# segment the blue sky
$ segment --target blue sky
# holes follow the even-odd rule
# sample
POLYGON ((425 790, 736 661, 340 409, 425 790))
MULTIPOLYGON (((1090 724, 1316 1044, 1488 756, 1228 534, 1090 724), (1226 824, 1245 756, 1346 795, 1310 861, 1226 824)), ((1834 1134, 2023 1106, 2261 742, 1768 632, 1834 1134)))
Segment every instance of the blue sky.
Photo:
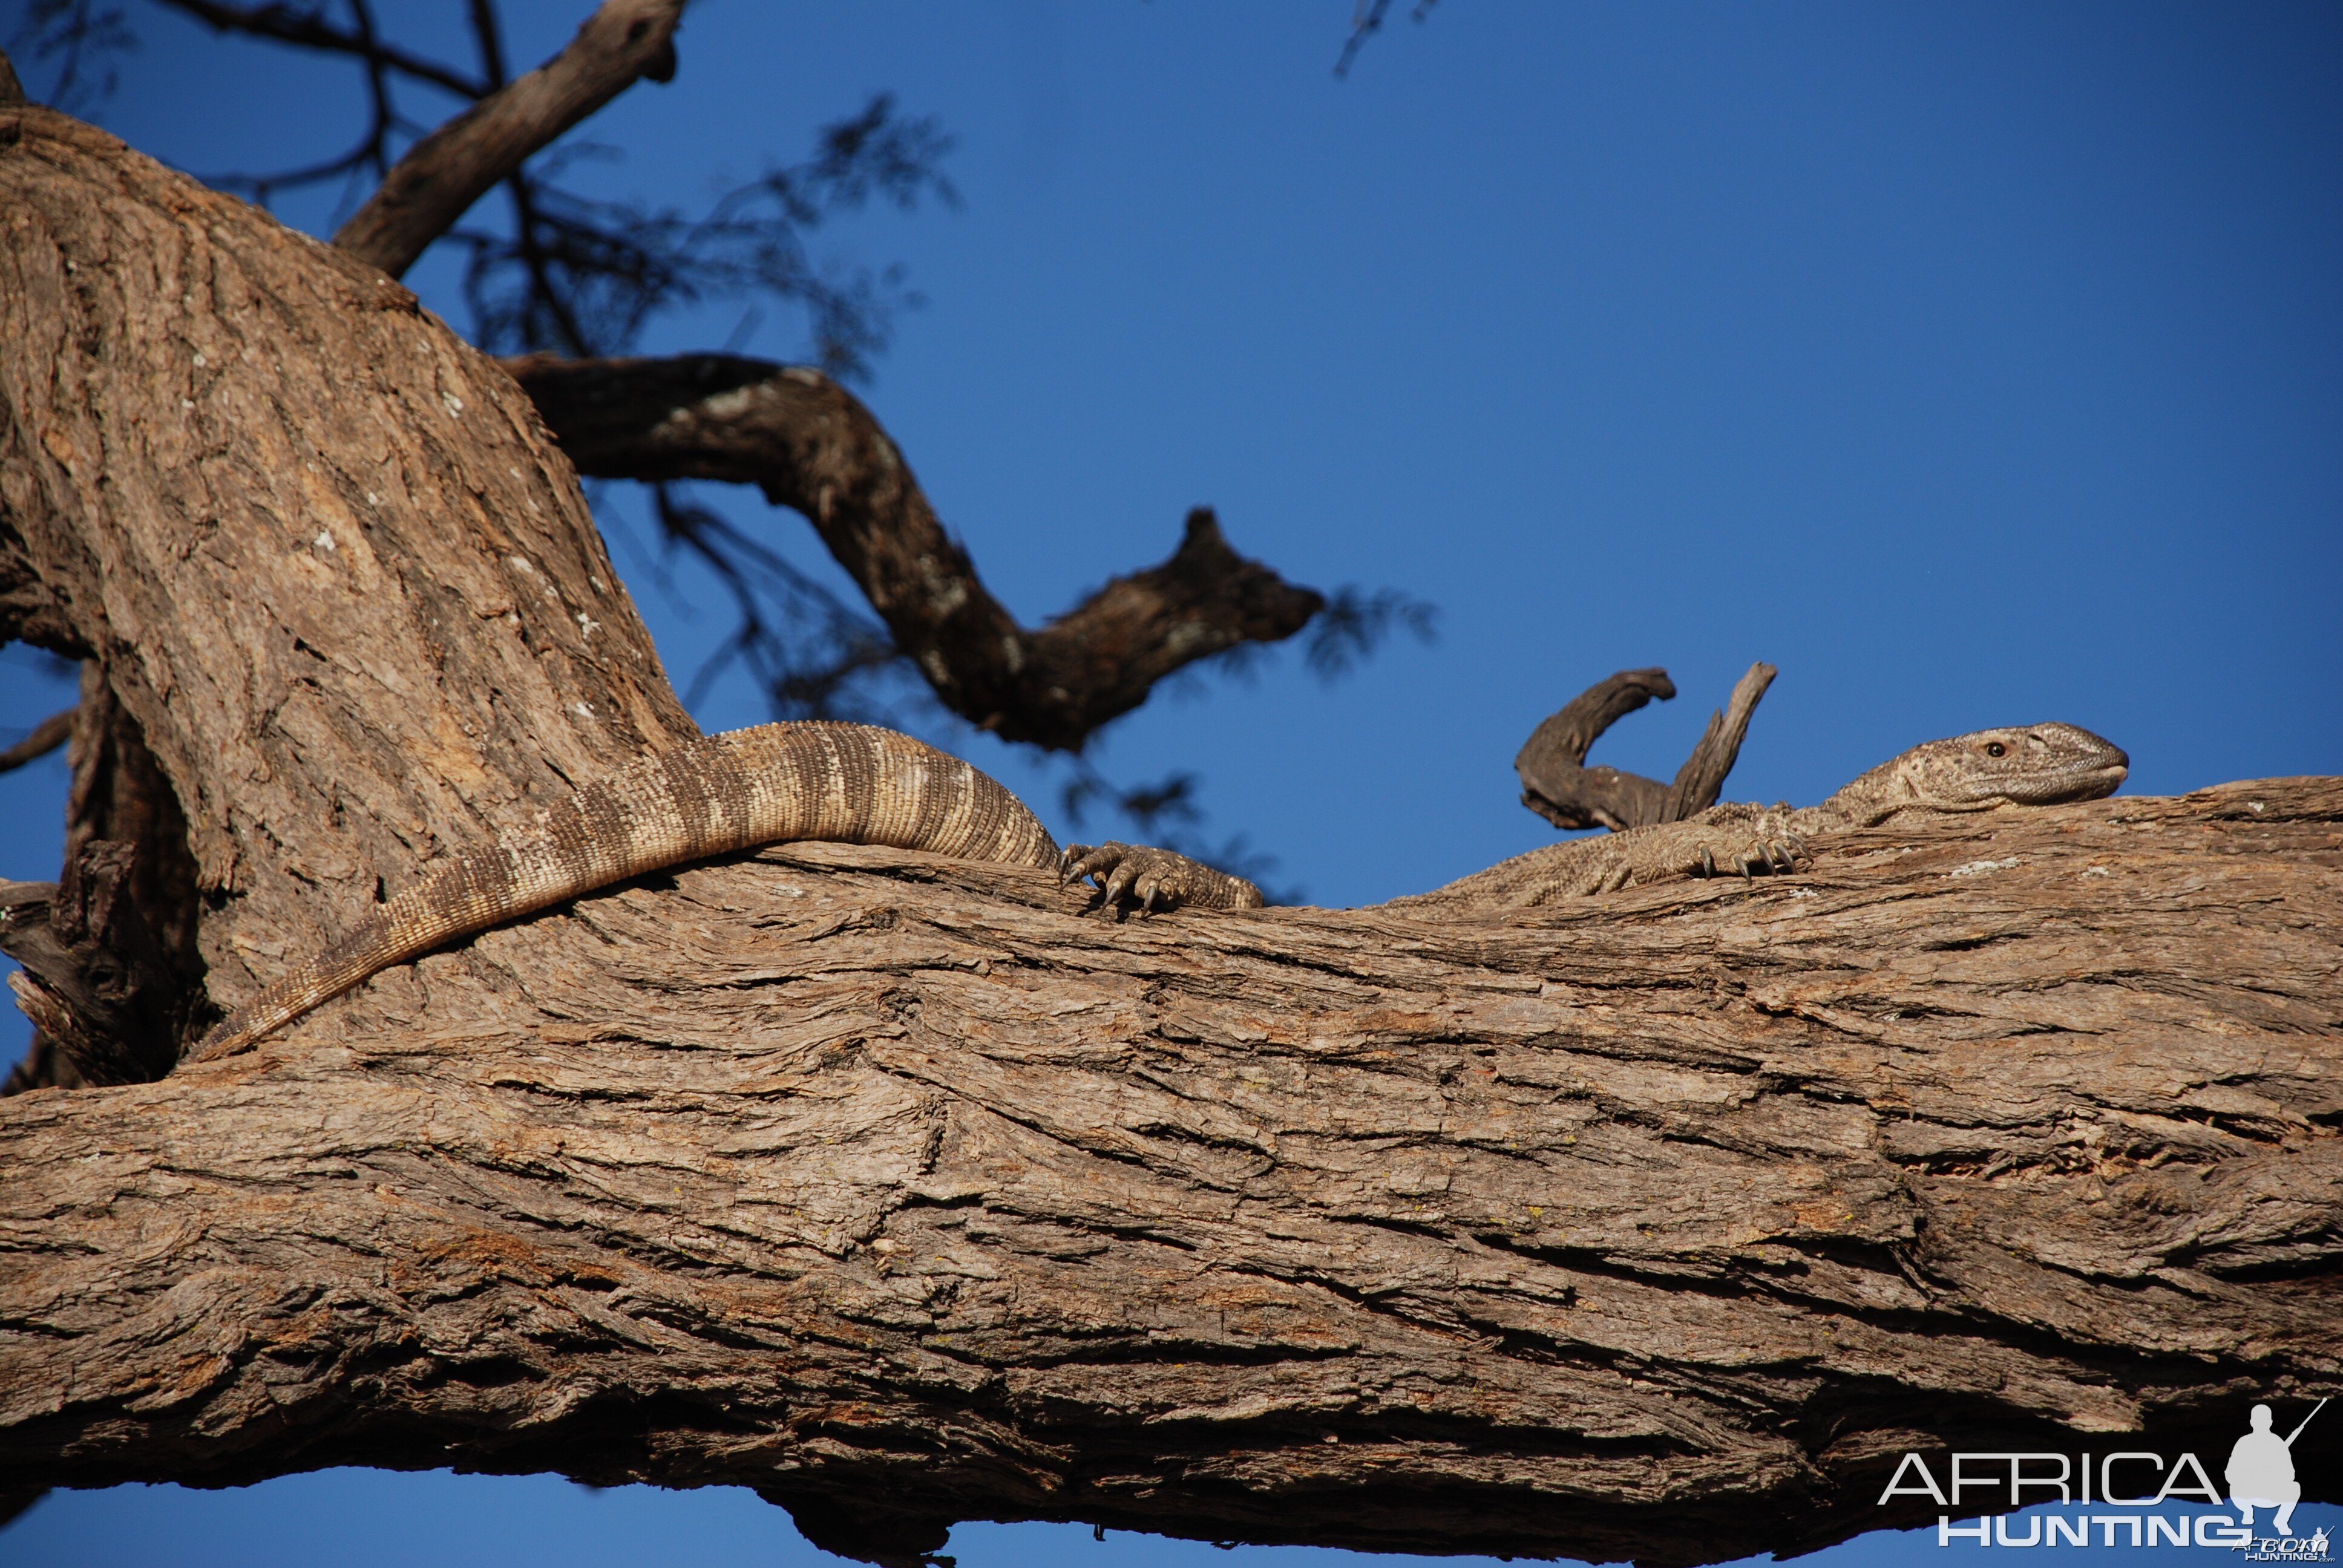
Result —
MULTIPOLYGON (((1331 688, 1285 651, 1241 678, 1209 672, 1114 726, 1093 755, 1118 779, 1198 773, 1212 839, 1241 833, 1314 902, 1348 905, 1424 889, 1552 839, 1518 803, 1510 759, 1540 717, 1614 668, 1664 664, 1684 696, 1625 719, 1595 759, 1665 778, 1751 660, 1779 666, 1727 795, 1810 802, 1906 745, 1990 724, 2063 719, 2129 749, 2133 792, 2170 793, 2234 778, 2343 771, 2343 11, 2331 5, 1639 5, 1448 0, 1413 26, 1403 1, 1345 82, 1332 77, 1351 2, 779 5, 715 0, 690 15, 675 85, 635 88, 589 126, 627 157, 589 174, 598 190, 695 204, 719 184, 805 155, 812 131, 884 87, 954 134, 958 211, 881 212, 822 232, 818 254, 905 267, 925 297, 863 392, 999 596, 1032 621, 1172 549, 1187 507, 1213 504, 1233 544, 1302 583, 1401 588, 1440 607, 1437 642, 1400 641, 1331 688)), ((132 1, 144 45, 96 118, 145 151, 197 173, 283 166, 340 149, 358 127, 350 75, 256 45, 225 45, 132 1)), ((340 1475, 194 1500, 172 1489, 52 1500, 0 1539, 0 1559, 101 1515, 220 1545, 222 1562, 358 1510, 350 1492, 602 1535, 635 1503, 544 1480, 472 1483, 340 1475)), ((0 781, 0 876, 54 876, 65 771, 59 758, 0 781)), ((640 503, 618 487, 604 498, 617 550, 680 685, 726 628, 646 585, 640 503)), ((912 704, 901 722, 1002 776, 1065 837, 1054 769, 912 704)), ((25 649, 0 650, 0 740, 68 699, 25 649)), ((740 492, 706 497, 842 587, 801 521, 740 492)), ((739 1493, 660 1499, 692 1531, 748 1510, 760 1554, 794 1537, 739 1493)), ((647 350, 712 348, 733 337, 740 305, 662 319, 647 350)), ((586 5, 513 6, 516 61, 558 48, 586 5)), ((390 25, 463 59, 453 2, 385 5, 390 25)), ((763 719, 759 694, 737 678, 715 685, 696 711, 710 729, 763 719)), ((803 350, 801 322, 770 310, 745 351, 786 358, 803 350)), ((1118 1562, 1227 1563, 1210 1549, 1116 1539, 1118 1562)), ((430 257, 409 280, 461 327, 452 266, 430 257)), ((330 199, 286 203, 287 221, 329 233, 330 199)), ((0 1055, 22 1050, 23 1020, 7 1014, 0 1055)), ((1058 1541, 1037 1528, 1000 1562, 1058 1541)))

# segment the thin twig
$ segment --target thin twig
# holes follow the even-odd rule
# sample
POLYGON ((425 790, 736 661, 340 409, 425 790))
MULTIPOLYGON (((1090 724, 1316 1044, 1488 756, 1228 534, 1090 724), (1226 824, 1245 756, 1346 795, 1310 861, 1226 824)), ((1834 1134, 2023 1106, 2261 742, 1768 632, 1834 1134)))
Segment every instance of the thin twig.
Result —
POLYGON ((439 87, 470 101, 483 97, 492 88, 453 69, 380 41, 366 30, 347 32, 328 25, 317 11, 298 11, 280 4, 238 6, 210 0, 156 0, 157 4, 181 11, 223 32, 235 32, 306 48, 348 55, 439 87))

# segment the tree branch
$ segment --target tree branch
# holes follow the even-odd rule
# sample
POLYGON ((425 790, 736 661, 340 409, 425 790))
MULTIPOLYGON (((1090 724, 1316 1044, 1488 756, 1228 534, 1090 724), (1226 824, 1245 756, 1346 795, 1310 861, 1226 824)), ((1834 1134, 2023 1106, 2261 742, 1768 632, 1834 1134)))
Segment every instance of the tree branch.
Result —
POLYGON ((1660 821, 1665 805, 1666 787, 1646 778, 1605 768, 1585 769, 1583 762, 1593 743, 1620 718, 1654 699, 1672 700, 1677 692, 1663 668, 1621 671, 1583 692, 1539 724, 1516 757, 1515 767, 1523 787, 1523 803, 1564 829, 1606 827, 1615 830, 1660 821))
MULTIPOLYGON (((1392 0, 1355 0, 1350 32, 1333 69, 1333 75, 1338 80, 1346 76, 1359 52, 1369 38, 1381 30, 1392 0)), ((1420 24, 1425 19, 1438 0, 1417 0, 1412 19, 1420 24)))
POLYGON ((1161 566, 1115 579, 1041 630, 1024 629, 984 587, 964 548, 947 535, 900 451, 864 405, 831 379, 813 370, 723 355, 578 361, 540 355, 502 361, 528 392, 581 474, 645 480, 708 479, 758 485, 770 500, 803 513, 945 705, 977 725, 1011 739, 1073 751, 1101 725, 1142 703, 1154 683, 1185 665, 1249 642, 1276 641, 1300 629, 1325 601, 1230 549, 1208 508, 1191 512, 1181 548, 1161 566))
POLYGON ((518 169, 524 161, 642 77, 665 83, 677 68, 672 39, 683 0, 605 0, 565 50, 544 65, 488 95, 417 143, 392 169, 375 196, 336 234, 334 245, 397 277, 482 195, 518 169))
POLYGON ((182 815, 192 897, 208 900, 197 944, 208 1000, 231 1007, 289 951, 322 945, 429 854, 481 840, 584 779, 697 733, 669 685, 563 459, 511 379, 418 308, 410 292, 339 252, 300 243, 252 207, 164 170, 91 126, 32 106, 0 113, 0 205, 15 216, 0 242, 0 608, 47 645, 85 658, 182 815), (136 255, 192 283, 176 295, 126 276, 104 258, 136 255), (266 437, 250 420, 261 407, 299 411, 296 422, 266 437), (443 553, 450 527, 466 533, 461 558, 443 553))
POLYGON ((1540 724, 1514 759, 1525 806, 1565 830, 1602 826, 1615 830, 1684 819, 1715 804, 1732 769, 1754 710, 1778 671, 1763 662, 1754 664, 1737 683, 1725 710, 1716 711, 1672 785, 1605 767, 1585 768, 1584 759, 1593 743, 1618 719, 1654 699, 1673 699, 1676 690, 1664 668, 1622 671, 1591 688, 1540 724))
POLYGON ((388 974, 245 1058, 128 1089, 19 1097, 0 1109, 0 1468, 21 1483, 235 1483, 334 1462, 559 1472, 593 1483, 751 1484, 790 1507, 825 1543, 873 1558, 932 1549, 956 1518, 1072 1519, 1202 1538, 1678 1563, 1802 1549, 1910 1517, 1874 1507, 1900 1448, 2181 1447, 2230 1440, 2245 1402, 2343 1387, 2343 1138, 2337 1137, 2341 879, 2343 781, 2293 780, 1991 817, 1915 841, 1881 832, 1833 841, 1809 878, 1643 890, 1523 929, 1429 926, 1368 910, 1092 920, 1046 876, 881 850, 806 845, 600 897, 388 974))
POLYGON ((33 1022, 45 1050, 55 1053, 78 1084, 148 1081, 166 1075, 177 1060, 175 1018, 186 995, 135 896, 139 869, 133 845, 100 840, 69 859, 63 883, 0 883, 5 919, 0 920, 0 948, 24 966, 7 978, 22 1011, 33 1022))
POLYGON ((1680 821, 1715 804, 1734 765, 1755 709, 1777 674, 1775 667, 1757 661, 1738 680, 1725 710, 1714 711, 1701 740, 1697 743, 1668 790, 1663 821, 1680 821))
POLYGON ((50 753, 65 744, 73 732, 75 709, 67 709, 45 719, 20 741, 0 752, 0 774, 16 770, 50 753))

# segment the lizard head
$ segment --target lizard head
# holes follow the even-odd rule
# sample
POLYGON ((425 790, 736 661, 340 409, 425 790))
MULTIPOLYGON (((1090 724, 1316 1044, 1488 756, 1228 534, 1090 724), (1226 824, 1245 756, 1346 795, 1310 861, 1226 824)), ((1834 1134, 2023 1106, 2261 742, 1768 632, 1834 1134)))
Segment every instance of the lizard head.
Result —
POLYGON ((2128 755, 2104 739, 2071 724, 2050 723, 1984 730, 1917 747, 1897 759, 1909 802, 1946 809, 1978 809, 2005 804, 2044 805, 2098 799, 2113 793, 2128 775, 2128 755))

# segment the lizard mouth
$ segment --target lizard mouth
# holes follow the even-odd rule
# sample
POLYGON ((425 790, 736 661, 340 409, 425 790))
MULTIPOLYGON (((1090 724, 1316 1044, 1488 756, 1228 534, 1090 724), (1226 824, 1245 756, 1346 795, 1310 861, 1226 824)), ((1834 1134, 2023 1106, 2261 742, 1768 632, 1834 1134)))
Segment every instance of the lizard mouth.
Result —
POLYGON ((2077 783, 2079 792, 2070 798, 2080 800, 2097 799, 2112 794, 2124 783, 2129 773, 2127 760, 2085 770, 2078 775, 2077 783))
POLYGON ((2128 779, 2129 754, 2102 737, 2071 725, 2048 725, 2035 729, 2034 737, 2064 748, 2069 754, 2064 764, 2021 786, 2022 791, 2012 791, 2012 798, 2021 804, 2040 805, 2095 800, 2111 795, 2128 779))
POLYGON ((1997 781, 1988 788, 1988 796, 2023 806, 2041 806, 2096 800, 2113 794, 2128 778, 2128 759, 2117 750, 2115 760, 2078 763, 2054 773, 2043 773, 2026 779, 1997 781))
POLYGON ((2013 798, 2022 804, 2057 804, 2098 799, 2113 794, 2128 777, 2128 758, 2119 751, 2116 753, 2117 760, 2078 766, 2021 794, 2013 792, 2013 798))

